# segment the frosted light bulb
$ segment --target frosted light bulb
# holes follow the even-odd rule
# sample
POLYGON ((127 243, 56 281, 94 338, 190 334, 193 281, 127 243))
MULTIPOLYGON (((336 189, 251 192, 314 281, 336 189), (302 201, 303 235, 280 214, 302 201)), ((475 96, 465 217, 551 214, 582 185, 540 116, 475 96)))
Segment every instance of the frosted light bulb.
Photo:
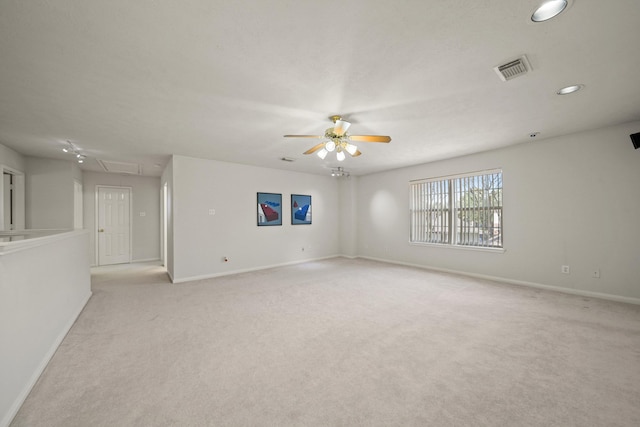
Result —
POLYGON ((335 143, 331 140, 330 140, 325 144, 325 149, 329 152, 333 152, 336 147, 335 143))

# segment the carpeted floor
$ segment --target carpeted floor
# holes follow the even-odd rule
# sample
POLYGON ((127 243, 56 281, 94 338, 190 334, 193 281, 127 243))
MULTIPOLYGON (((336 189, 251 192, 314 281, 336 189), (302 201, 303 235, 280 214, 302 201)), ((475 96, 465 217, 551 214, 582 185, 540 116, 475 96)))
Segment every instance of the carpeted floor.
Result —
POLYGON ((14 420, 12 426, 512 426, 640 426, 640 306, 579 297, 359 259, 334 259, 175 285, 170 284, 161 267, 142 264, 95 269, 91 282, 95 293, 14 420))

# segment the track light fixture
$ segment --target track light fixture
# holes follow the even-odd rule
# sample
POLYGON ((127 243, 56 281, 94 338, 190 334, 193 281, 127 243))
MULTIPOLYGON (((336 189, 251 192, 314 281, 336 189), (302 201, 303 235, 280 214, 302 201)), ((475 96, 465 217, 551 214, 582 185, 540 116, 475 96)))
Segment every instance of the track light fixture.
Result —
POLYGON ((331 176, 334 177, 348 177, 350 176, 350 172, 345 171, 344 168, 340 167, 335 168, 337 169, 332 169, 331 172, 331 176))
POLYGON ((69 141, 65 141, 67 145, 62 148, 62 151, 66 153, 70 153, 74 155, 78 163, 82 164, 86 158, 86 156, 80 152, 80 150, 73 144, 69 141))

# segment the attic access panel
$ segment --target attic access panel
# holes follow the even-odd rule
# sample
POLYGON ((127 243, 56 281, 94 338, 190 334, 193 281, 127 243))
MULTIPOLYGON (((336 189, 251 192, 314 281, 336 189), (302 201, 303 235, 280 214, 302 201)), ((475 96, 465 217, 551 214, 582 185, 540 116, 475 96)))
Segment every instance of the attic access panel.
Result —
POLYGON ((135 175, 142 175, 142 168, 139 164, 133 163, 111 161, 98 159, 97 161, 100 165, 106 172, 113 173, 117 173, 135 175))

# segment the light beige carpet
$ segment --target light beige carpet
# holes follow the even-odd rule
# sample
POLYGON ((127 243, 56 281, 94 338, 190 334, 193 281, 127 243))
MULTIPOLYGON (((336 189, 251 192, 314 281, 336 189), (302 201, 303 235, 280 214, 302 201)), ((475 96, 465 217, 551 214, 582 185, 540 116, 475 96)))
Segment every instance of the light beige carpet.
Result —
POLYGON ((496 283, 372 261, 335 259, 175 285, 170 284, 160 266, 138 265, 97 269, 93 275, 93 296, 14 420, 13 426, 533 426, 640 426, 640 307, 496 283))

